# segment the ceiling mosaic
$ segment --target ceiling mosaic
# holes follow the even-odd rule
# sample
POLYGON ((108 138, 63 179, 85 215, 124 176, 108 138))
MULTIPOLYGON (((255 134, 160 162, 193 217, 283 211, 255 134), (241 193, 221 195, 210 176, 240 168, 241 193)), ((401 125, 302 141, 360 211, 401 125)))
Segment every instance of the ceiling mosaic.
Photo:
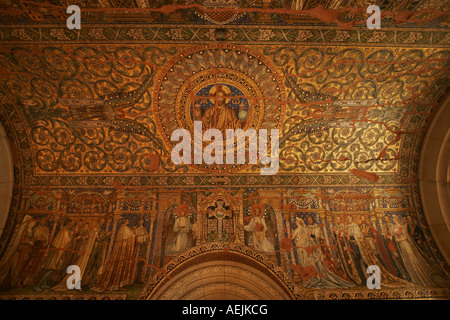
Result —
MULTIPOLYGON (((79 30, 69 30, 58 20, 57 11, 65 2, 0 1, 0 103, 0 120, 7 133, 13 154, 15 177, 14 195, 7 224, 0 240, 0 297, 62 298, 75 293, 66 287, 68 265, 80 265, 83 291, 74 294, 85 299, 147 299, 194 257, 225 251, 252 260, 296 299, 419 298, 446 298, 449 294, 449 268, 432 238, 422 211, 417 182, 418 159, 422 141, 429 122, 448 92, 449 38, 446 9, 431 1, 379 2, 380 7, 391 13, 382 19, 390 27, 372 31, 359 24, 367 17, 365 1, 250 1, 247 6, 239 1, 210 1, 201 6, 195 0, 186 2, 101 0, 78 4, 86 10, 86 24, 79 30), (195 121, 202 121, 205 129, 279 129, 279 171, 273 175, 260 175, 261 164, 173 164, 170 154, 177 143, 170 138, 176 129, 186 129, 193 135, 195 121), (368 290, 364 282, 368 265, 379 265, 383 276, 381 290, 368 290), (143 12, 130 10, 128 17, 122 8, 149 9, 143 12), (30 25, 16 23, 25 18, 30 25), (135 23, 124 23, 126 16, 135 23), (405 16, 397 12, 416 12, 405 16), (348 29, 337 27, 347 22, 348 29), (317 7, 326 13, 317 15, 317 7)), ((246 157, 253 156, 247 145, 246 157)))

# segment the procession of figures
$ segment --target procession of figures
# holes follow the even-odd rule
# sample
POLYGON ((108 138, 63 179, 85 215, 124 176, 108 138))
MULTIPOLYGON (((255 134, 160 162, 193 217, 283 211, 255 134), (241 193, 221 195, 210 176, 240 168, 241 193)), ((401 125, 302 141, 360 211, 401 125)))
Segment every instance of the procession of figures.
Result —
MULTIPOLYGON (((53 215, 25 215, 7 253, 0 262, 0 289, 5 290, 28 287, 36 292, 47 291, 67 291, 67 267, 74 264, 80 268, 82 290, 97 292, 122 290, 132 285, 146 283, 156 270, 178 255, 204 242, 239 242, 259 253, 266 255, 279 265, 288 268, 295 282, 304 288, 339 288, 366 287, 367 266, 375 265, 380 268, 382 286, 386 288, 397 288, 415 286, 433 286, 448 285, 447 277, 434 254, 417 219, 407 214, 384 214, 380 216, 368 214, 335 214, 325 218, 313 212, 306 212, 293 207, 278 216, 270 205, 262 203, 252 204, 239 208, 233 207, 233 202, 218 198, 210 199, 205 198, 205 208, 200 210, 189 204, 172 204, 165 210, 161 238, 156 235, 156 223, 152 223, 144 210, 118 216, 106 215, 65 215, 56 219, 53 215)), ((360 209, 371 209, 362 203, 360 209)), ((95 210, 104 210, 97 206, 95 210)))

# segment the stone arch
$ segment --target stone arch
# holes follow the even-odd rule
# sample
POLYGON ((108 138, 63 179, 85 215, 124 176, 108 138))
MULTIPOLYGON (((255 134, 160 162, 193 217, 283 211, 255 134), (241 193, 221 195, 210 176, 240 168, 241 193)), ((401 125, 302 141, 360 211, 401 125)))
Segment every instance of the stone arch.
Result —
POLYGON ((419 164, 419 182, 420 196, 425 216, 429 227, 438 247, 448 263, 450 264, 450 128, 449 124, 450 114, 450 94, 441 106, 433 119, 427 132, 422 146, 419 164))
POLYGON ((277 267, 273 265, 269 268, 265 265, 265 261, 262 256, 254 253, 251 249, 237 245, 230 245, 226 244, 223 248, 209 244, 209 249, 204 246, 196 247, 175 259, 165 267, 167 274, 157 273, 142 292, 139 298, 149 300, 286 300, 295 299, 292 284, 286 280, 284 273, 277 267))
POLYGON ((13 193, 14 178, 13 171, 13 161, 12 154, 8 138, 4 129, 0 122, 0 238, 2 234, 5 227, 8 216, 13 193))

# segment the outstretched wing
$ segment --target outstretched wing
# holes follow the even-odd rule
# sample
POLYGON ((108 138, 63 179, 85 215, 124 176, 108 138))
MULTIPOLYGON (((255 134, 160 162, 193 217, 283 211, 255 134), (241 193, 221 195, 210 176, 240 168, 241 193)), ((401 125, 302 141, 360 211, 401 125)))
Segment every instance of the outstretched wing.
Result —
POLYGON ((140 123, 134 120, 128 119, 116 119, 111 121, 110 130, 124 132, 141 135, 151 139, 153 143, 157 148, 162 150, 165 154, 170 154, 166 149, 162 143, 147 127, 140 123))
MULTIPOLYGON (((314 92, 306 91, 300 88, 295 80, 294 76, 285 76, 285 81, 286 85, 290 88, 298 100, 302 103, 311 103, 318 102, 317 107, 324 107, 331 106, 331 103, 338 99, 335 97, 330 95, 314 92), (328 103, 325 102, 328 101, 328 103)), ((291 73, 286 68, 286 74, 291 73)), ((314 107, 314 103, 312 106, 314 107)))
POLYGON ((280 141, 279 146, 283 148, 286 142, 290 138, 295 135, 303 132, 308 133, 318 132, 326 130, 329 128, 329 124, 328 120, 324 119, 320 119, 310 118, 312 119, 307 119, 297 123, 292 126, 286 134, 284 134, 280 141))
POLYGON ((152 82, 153 76, 152 78, 153 73, 146 69, 147 73, 143 78, 143 84, 138 88, 134 90, 122 93, 116 93, 108 95, 101 97, 105 104, 112 107, 127 107, 132 106, 137 103, 138 103, 152 82))
POLYGON ((80 98, 59 98, 59 104, 63 106, 96 106, 103 105, 105 102, 101 99, 80 98))
POLYGON ((147 74, 143 78, 143 84, 138 88, 134 90, 126 92, 117 92, 112 94, 101 96, 97 99, 85 98, 59 98, 59 103, 64 106, 93 106, 106 105, 112 107, 127 107, 131 106, 135 104, 141 99, 143 95, 151 84, 153 77, 153 69, 151 72, 146 68, 147 74))

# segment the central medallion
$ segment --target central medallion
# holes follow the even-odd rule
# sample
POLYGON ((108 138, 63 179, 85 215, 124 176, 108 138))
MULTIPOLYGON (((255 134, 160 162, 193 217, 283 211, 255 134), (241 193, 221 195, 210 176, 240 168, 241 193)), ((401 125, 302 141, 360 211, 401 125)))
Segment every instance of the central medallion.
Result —
MULTIPOLYGON (((253 129, 274 129, 280 126, 285 107, 285 92, 281 77, 274 66, 261 55, 249 49, 236 46, 218 45, 211 45, 184 51, 175 57, 158 73, 155 93, 156 103, 153 105, 159 131, 163 133, 163 140, 170 151, 176 144, 170 140, 172 132, 177 129, 186 129, 190 132, 194 133, 194 121, 201 121, 203 125, 203 130, 217 129, 225 135, 226 129, 240 129, 244 130, 253 129)), ((201 171, 213 171, 218 173, 236 171, 248 165, 242 164, 224 165, 190 164, 201 171)))
POLYGON ((193 130, 193 121, 202 121, 204 130, 215 128, 224 133, 226 129, 243 129, 260 127, 263 119, 264 104, 263 99, 259 99, 262 94, 255 82, 243 73, 238 71, 222 68, 215 68, 202 71, 191 77, 189 82, 185 82, 182 86, 177 96, 176 105, 180 107, 177 110, 177 122, 187 124, 187 129, 193 130))

